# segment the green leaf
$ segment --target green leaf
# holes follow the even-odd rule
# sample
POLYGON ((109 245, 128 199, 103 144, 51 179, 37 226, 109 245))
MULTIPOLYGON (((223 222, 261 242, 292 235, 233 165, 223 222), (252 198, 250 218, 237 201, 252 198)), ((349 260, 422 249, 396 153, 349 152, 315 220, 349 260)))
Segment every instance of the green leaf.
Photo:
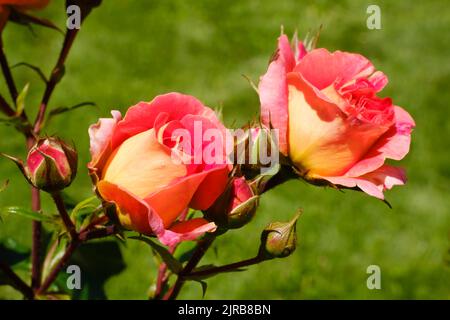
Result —
POLYGON ((27 83, 17 97, 16 102, 16 116, 20 116, 22 114, 25 107, 25 100, 28 93, 29 85, 29 83, 27 83))
POLYGON ((43 83, 47 83, 48 81, 46 77, 40 68, 28 63, 24 62, 20 62, 11 67, 11 69, 16 67, 23 66, 27 67, 36 72, 40 78, 45 82, 43 83))
POLYGON ((79 108, 87 106, 92 106, 96 107, 96 104, 93 102, 83 102, 69 107, 65 106, 62 106, 54 109, 50 111, 49 115, 47 120, 49 120, 53 117, 60 114, 78 109, 79 108))
POLYGON ((45 279, 53 268, 60 260, 64 254, 67 246, 68 241, 67 237, 56 237, 50 247, 47 254, 43 264, 42 273, 42 277, 45 279))
POLYGON ((93 201, 97 199, 97 197, 96 196, 92 196, 82 201, 75 205, 74 209, 72 210, 71 215, 72 218, 77 218, 81 211, 87 208, 92 208, 96 209, 97 207, 97 205, 92 204, 93 201))
POLYGON ((11 207, 6 207, 0 208, 0 214, 5 214, 3 215, 12 214, 22 216, 31 219, 43 222, 55 223, 56 222, 54 218, 48 216, 34 211, 19 207, 15 206, 9 206, 11 207))
POLYGON ((70 214, 73 221, 75 221, 77 228, 81 228, 85 227, 104 210, 103 207, 99 207, 98 203, 95 203, 98 197, 94 196, 86 199, 76 204, 70 214))
POLYGON ((174 273, 177 274, 181 272, 182 268, 182 266, 180 262, 174 258, 174 256, 164 247, 156 243, 150 239, 142 236, 133 236, 128 238, 142 241, 146 243, 151 246, 152 249, 157 252, 162 259, 166 264, 169 269, 174 273))
POLYGON ((192 241, 182 241, 177 247, 173 255, 177 260, 181 263, 187 262, 191 257, 196 249, 197 243, 198 242, 192 241))

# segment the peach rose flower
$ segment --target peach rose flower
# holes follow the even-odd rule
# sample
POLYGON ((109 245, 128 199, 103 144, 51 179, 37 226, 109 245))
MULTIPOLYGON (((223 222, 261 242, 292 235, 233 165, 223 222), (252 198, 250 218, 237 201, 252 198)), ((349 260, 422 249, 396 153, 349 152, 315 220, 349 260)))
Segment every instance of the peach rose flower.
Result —
POLYGON ((225 138, 225 129, 211 109, 205 106, 194 97, 177 93, 171 93, 158 96, 150 102, 141 102, 129 108, 123 120, 118 110, 112 112, 113 118, 103 119, 89 129, 92 160, 88 166, 98 193, 105 201, 114 203, 117 209, 118 217, 124 227, 146 234, 155 234, 164 245, 173 245, 181 241, 193 239, 206 232, 215 230, 216 225, 202 218, 184 220, 188 208, 204 210, 210 207, 223 192, 227 184, 230 168, 226 160, 226 151, 225 144, 218 144, 221 148, 219 155, 223 161, 208 164, 203 160, 199 163, 195 161, 187 162, 186 157, 201 159, 197 157, 215 142, 203 141, 199 144, 193 143, 190 150, 184 149, 184 161, 175 161, 179 151, 180 138, 175 133, 180 129, 194 136, 195 128, 200 124, 203 130, 214 129, 225 138))
POLYGON ((265 75, 260 78, 259 89, 261 108, 261 121, 266 126, 278 129, 280 137, 279 146, 280 152, 289 157, 301 176, 313 183, 324 183, 349 188, 357 188, 377 198, 384 199, 383 191, 406 182, 404 169, 386 164, 386 159, 400 160, 409 152, 411 131, 415 124, 411 116, 402 108, 393 104, 391 98, 381 98, 377 95, 388 82, 386 75, 375 69, 371 62, 360 54, 337 51, 332 53, 322 48, 306 52, 301 41, 296 48, 292 49, 285 34, 278 39, 278 49, 265 75))

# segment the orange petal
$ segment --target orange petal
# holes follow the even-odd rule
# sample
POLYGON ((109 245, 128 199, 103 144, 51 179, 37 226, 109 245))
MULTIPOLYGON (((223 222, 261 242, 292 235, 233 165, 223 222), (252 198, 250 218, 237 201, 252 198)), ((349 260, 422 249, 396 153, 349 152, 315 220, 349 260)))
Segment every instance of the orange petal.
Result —
POLYGON ((172 183, 175 179, 186 175, 186 165, 174 163, 169 149, 159 143, 156 138, 154 129, 151 129, 138 134, 128 139, 118 148, 113 153, 110 157, 104 173, 103 179, 119 186, 140 198, 144 198, 150 194, 172 183))

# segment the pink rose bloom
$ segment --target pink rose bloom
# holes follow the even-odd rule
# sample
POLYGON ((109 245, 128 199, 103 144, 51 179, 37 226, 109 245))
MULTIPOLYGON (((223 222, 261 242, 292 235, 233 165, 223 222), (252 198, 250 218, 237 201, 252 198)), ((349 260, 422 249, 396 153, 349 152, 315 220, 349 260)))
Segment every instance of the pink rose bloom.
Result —
POLYGON ((314 183, 326 182, 342 187, 357 188, 377 198, 384 199, 383 191, 406 182, 404 169, 385 164, 386 159, 401 160, 409 151, 412 129, 415 125, 414 120, 404 109, 393 104, 391 98, 381 98, 376 95, 387 85, 388 79, 382 72, 376 70, 369 60, 358 54, 337 51, 332 53, 322 48, 306 52, 301 42, 293 51, 287 37, 283 34, 279 39, 277 52, 265 75, 261 77, 259 88, 262 124, 278 129, 280 136, 279 148, 281 153, 290 157, 297 170, 305 179, 314 183))
POLYGON ((223 161, 208 164, 199 157, 212 142, 203 140, 199 145, 192 142, 192 148, 188 151, 185 144, 183 151, 183 159, 173 158, 180 154, 181 140, 176 132, 180 130, 189 133, 194 140, 194 129, 200 125, 203 130, 214 129, 225 137, 225 129, 211 109, 204 106, 194 97, 177 93, 170 93, 156 97, 152 102, 141 102, 129 108, 123 120, 118 111, 112 111, 113 119, 102 119, 89 129, 92 159, 88 166, 98 193, 103 199, 116 205, 119 220, 124 227, 146 234, 155 234, 163 244, 171 246, 181 241, 193 239, 208 231, 214 231, 217 225, 202 218, 185 220, 185 214, 188 208, 203 210, 209 208, 225 189, 230 169, 226 161, 225 145, 219 144, 222 148, 219 155, 223 161), (190 159, 196 158, 203 161, 185 161, 186 157, 190 159))

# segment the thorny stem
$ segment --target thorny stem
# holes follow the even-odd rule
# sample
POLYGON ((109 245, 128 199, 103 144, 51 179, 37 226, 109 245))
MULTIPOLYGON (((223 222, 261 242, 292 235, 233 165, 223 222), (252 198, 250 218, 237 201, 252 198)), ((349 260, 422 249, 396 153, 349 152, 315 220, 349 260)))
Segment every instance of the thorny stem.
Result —
POLYGON ((35 134, 39 134, 43 124, 49 100, 57 84, 63 75, 64 71, 64 64, 77 34, 78 33, 78 29, 67 30, 65 37, 62 49, 57 62, 46 85, 46 88, 40 105, 39 110, 34 123, 34 128, 33 130, 35 134))
POLYGON ((158 273, 156 285, 155 293, 154 295, 155 299, 158 299, 160 296, 166 283, 166 279, 167 265, 166 263, 161 263, 158 269, 158 273))
POLYGON ((184 276, 189 275, 192 271, 197 265, 211 245, 217 236, 216 234, 206 234, 204 238, 199 241, 198 245, 191 258, 183 269, 180 273, 174 285, 166 294, 163 298, 163 300, 174 300, 178 295, 181 289, 185 282, 184 276))
POLYGON ((186 276, 187 278, 194 277, 199 277, 211 275, 218 273, 232 271, 245 267, 252 265, 257 264, 263 261, 265 261, 265 259, 258 256, 256 256, 256 257, 237 262, 217 267, 212 267, 208 269, 200 271, 190 273, 190 274, 186 276))
POLYGON ((15 104, 18 96, 18 92, 9 67, 6 56, 4 52, 3 46, 3 42, 0 34, 0 63, 3 74, 5 79, 12 99, 14 104, 15 104))
MULTIPOLYGON (((56 204, 68 229, 72 236, 72 240, 63 257, 60 262, 55 267, 42 285, 40 287, 41 279, 41 272, 40 253, 42 224, 38 221, 33 221, 32 232, 32 239, 33 237, 31 258, 32 262, 32 287, 28 291, 23 285, 19 286, 26 297, 30 299, 34 298, 33 289, 38 293, 44 293, 54 280, 61 269, 68 260, 81 241, 110 235, 117 232, 113 229, 84 230, 79 236, 70 220, 66 220, 68 216, 63 203, 57 196, 56 204), (78 237, 84 240, 79 241, 78 237)), ((67 30, 63 45, 56 64, 46 85, 46 87, 34 124, 23 131, 26 138, 28 151, 34 145, 43 125, 48 104, 56 85, 64 74, 64 64, 78 32, 78 29, 67 30)), ((3 49, 3 44, 0 33, 0 65, 10 93, 14 105, 16 104, 18 93, 14 80, 3 49)), ((40 191, 32 186, 31 199, 33 211, 40 211, 40 191)), ((0 94, 0 111, 12 118, 16 113, 9 105, 4 98, 0 94)), ((29 120, 24 110, 19 117, 28 124, 29 120)), ((8 274, 17 281, 22 279, 13 276, 16 274, 8 274)), ((2 269, 10 270, 9 266, 2 266, 2 269)))
MULTIPOLYGON (((32 226, 32 245, 31 260, 32 264, 31 279, 31 287, 35 290, 40 286, 41 280, 41 258, 40 254, 41 248, 41 242, 42 222, 33 219, 32 226)), ((39 212, 41 207, 40 198, 40 192, 37 188, 31 187, 31 201, 32 211, 39 212)), ((32 137, 27 138, 27 146, 30 150, 35 141, 34 137, 30 136, 32 137)))
MULTIPOLYGON (((30 149, 35 142, 34 135, 39 135, 42 125, 49 100, 55 87, 62 75, 65 60, 72 45, 78 30, 76 29, 67 31, 61 52, 55 67, 47 84, 33 128, 33 133, 26 133, 28 149, 30 149)), ((42 223, 39 221, 33 221, 32 234, 33 239, 32 248, 32 288, 34 289, 39 288, 41 280, 41 270, 40 255, 41 237, 42 223)), ((32 208, 35 212, 40 210, 40 191, 32 187, 32 208)), ((3 71, 8 83, 8 76, 12 84, 14 85, 9 68, 6 62, 6 67, 3 71)), ((69 231, 73 237, 74 232, 69 230, 69 231)), ((10 87, 11 94, 14 98, 13 92, 10 87)), ((21 116, 26 118, 25 113, 21 116)), ((15 90, 16 94, 15 95, 17 98, 17 90, 15 90)))
MULTIPOLYGON (((162 262, 158 268, 158 272, 156 286, 154 297, 154 299, 160 299, 160 298, 167 283, 168 279, 168 277, 167 272, 168 268, 166 263, 162 262)), ((176 246, 174 246, 169 249, 170 254, 171 253, 172 255, 176 248, 176 246)))
MULTIPOLYGON (((33 220, 32 225, 32 250, 31 254, 32 268, 31 284, 33 289, 40 287, 41 277, 41 253, 40 255, 41 247, 41 241, 42 225, 41 221, 33 220)), ((38 189, 32 187, 31 194, 32 192, 32 211, 40 211, 40 194, 38 189)))

